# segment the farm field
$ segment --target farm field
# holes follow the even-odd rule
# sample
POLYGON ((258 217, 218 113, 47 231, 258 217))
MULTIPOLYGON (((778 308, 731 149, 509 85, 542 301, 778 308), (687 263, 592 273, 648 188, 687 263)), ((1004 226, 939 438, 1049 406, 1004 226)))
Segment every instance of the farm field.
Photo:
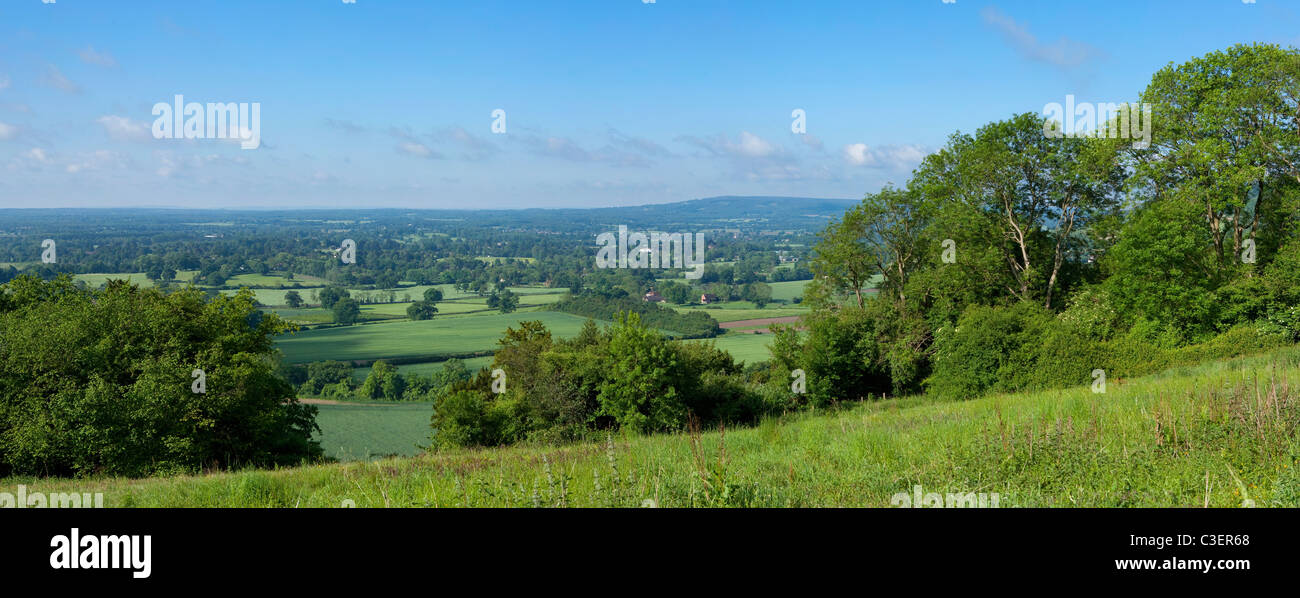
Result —
POLYGON ((806 315, 811 310, 801 307, 795 307, 769 306, 762 309, 758 309, 748 302, 726 302, 717 307, 711 306, 674 306, 678 311, 686 313, 693 311, 701 311, 711 316, 720 323, 763 318, 771 318, 806 315))
MULTIPOLYGON (((80 274, 73 275, 74 280, 83 281, 90 287, 101 287, 109 280, 126 280, 143 288, 149 288, 154 286, 153 281, 149 280, 144 272, 136 272, 134 273, 102 273, 80 274)), ((177 271, 176 281, 183 283, 192 280, 198 271, 177 271)))
MULTIPOLYGON (((484 299, 462 299, 458 300, 438 302, 436 306, 439 311, 435 318, 446 315, 479 311, 488 309, 484 299)), ((399 316, 405 318, 407 309, 412 303, 384 303, 380 304, 361 304, 362 317, 381 316, 399 316)))
POLYGON ((527 320, 540 320, 559 338, 578 334, 586 318, 555 312, 532 312, 534 313, 489 314, 418 321, 408 320, 299 331, 295 334, 281 336, 277 342, 288 364, 328 360, 361 360, 461 353, 494 349, 497 341, 508 327, 517 327, 519 322, 527 320))
MULTIPOLYGON (((401 374, 406 375, 414 374, 427 377, 440 370, 445 366, 446 361, 439 361, 435 362, 426 362, 407 364, 400 364, 395 366, 401 374)), ((477 357, 460 360, 471 373, 488 366, 492 363, 493 357, 477 357)), ((360 384, 368 377, 371 370, 371 367, 355 367, 352 376, 355 383, 360 384)))
POLYGON ((342 461, 364 460, 385 456, 411 456, 421 452, 417 446, 428 446, 432 406, 428 403, 358 403, 360 404, 317 405, 318 413, 317 422, 321 430, 316 436, 327 456, 342 461))
POLYGON ((234 287, 247 286, 251 288, 256 287, 291 287, 296 284, 302 287, 320 287, 326 284, 325 279, 303 274, 296 274, 290 279, 282 275, 267 275, 252 273, 234 275, 226 281, 225 285, 234 287))
POLYGON ((1278 415, 1300 408, 1295 381, 1300 379, 1300 346, 1265 354, 1174 369, 1151 376, 1112 382, 1102 400, 1087 387, 986 397, 963 401, 940 401, 926 396, 870 402, 833 410, 766 419, 757 426, 704 432, 696 443, 685 433, 644 436, 622 434, 567 446, 461 450, 359 463, 331 464, 285 469, 135 480, 108 478, 77 480, 14 478, 0 484, 25 484, 40 492, 105 492, 105 506, 234 507, 336 507, 351 499, 359 507, 554 506, 641 506, 647 499, 662 507, 723 506, 784 507, 889 507, 893 496, 921 485, 925 492, 996 494, 1000 507, 1240 507, 1248 500, 1259 506, 1300 506, 1300 447, 1288 421, 1278 415), (726 485, 727 494, 710 491, 702 482, 706 473, 714 487, 726 485), (726 470, 712 468, 725 448, 726 470))
MULTIPOLYGON (((265 306, 276 307, 282 307, 287 305, 284 297, 287 292, 296 290, 305 302, 310 300, 310 295, 312 291, 319 290, 319 287, 306 287, 298 289, 280 289, 254 288, 250 289, 259 303, 265 306)), ((224 295, 235 295, 241 289, 222 289, 220 292, 224 295)))
POLYGON ((790 302, 796 297, 802 297, 805 291, 805 288, 809 281, 788 281, 782 282, 768 283, 772 290, 772 299, 776 301, 785 301, 790 302))
POLYGON ((773 336, 769 334, 758 334, 733 332, 708 340, 685 340, 677 342, 714 342, 716 347, 730 353, 737 362, 755 363, 772 359, 767 345, 772 341, 773 336))

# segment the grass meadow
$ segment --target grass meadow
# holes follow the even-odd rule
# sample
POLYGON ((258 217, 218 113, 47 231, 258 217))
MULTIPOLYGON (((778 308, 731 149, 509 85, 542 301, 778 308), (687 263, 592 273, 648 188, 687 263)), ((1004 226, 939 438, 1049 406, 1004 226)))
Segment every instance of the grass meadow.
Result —
POLYGON ((753 427, 646 436, 621 434, 563 447, 528 446, 456 451, 347 463, 157 479, 3 480, 4 485, 27 484, 34 491, 102 491, 111 506, 268 507, 338 507, 348 501, 362 507, 496 507, 713 506, 818 507, 891 506, 891 497, 920 485, 924 492, 997 493, 1000 507, 1181 507, 1300 506, 1300 449, 1295 428, 1300 410, 1300 348, 1292 347, 1267 354, 1174 369, 1147 377, 1111 381, 1103 395, 1086 387, 946 402, 924 396, 847 405, 835 410, 770 418, 753 427))

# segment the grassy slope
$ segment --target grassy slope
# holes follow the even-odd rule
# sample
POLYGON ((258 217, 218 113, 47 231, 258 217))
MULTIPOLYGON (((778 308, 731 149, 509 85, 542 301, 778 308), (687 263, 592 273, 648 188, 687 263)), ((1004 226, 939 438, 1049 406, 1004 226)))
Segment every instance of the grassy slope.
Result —
POLYGON ((764 506, 889 506, 891 496, 920 484, 926 492, 997 492, 1002 506, 1239 506, 1245 493, 1258 504, 1300 506, 1299 446, 1293 426, 1300 411, 1300 392, 1294 386, 1279 393, 1285 400, 1269 400, 1269 380, 1300 381, 1300 346, 1266 355, 1207 364, 1126 381, 1112 380, 1106 394, 1093 394, 1088 387, 940 403, 924 397, 874 402, 833 412, 790 416, 745 429, 703 434, 697 461, 689 435, 619 436, 611 450, 599 443, 557 448, 529 447, 464 451, 372 462, 148 480, 2 480, 0 486, 27 483, 34 491, 104 491, 107 505, 168 506, 338 506, 348 499, 360 506, 637 506, 648 498, 670 507, 731 503, 764 506), (726 453, 725 474, 716 475, 722 446, 726 453))

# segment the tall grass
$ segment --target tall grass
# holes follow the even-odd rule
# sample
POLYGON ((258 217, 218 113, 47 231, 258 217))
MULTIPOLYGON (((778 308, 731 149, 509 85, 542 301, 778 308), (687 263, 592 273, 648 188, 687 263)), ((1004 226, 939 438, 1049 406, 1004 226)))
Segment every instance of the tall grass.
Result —
POLYGON ((679 434, 648 436, 619 435, 573 446, 468 450, 367 462, 147 480, 3 480, 0 487, 26 482, 33 491, 103 491, 108 506, 339 507, 347 501, 363 507, 642 507, 756 506, 772 507, 889 506, 892 495, 920 486, 927 492, 998 493, 1001 507, 1140 506, 1215 507, 1300 506, 1300 449, 1296 426, 1300 419, 1300 348, 1293 347, 1262 355, 1181 368, 1142 378, 1110 381, 1106 394, 1094 394, 1088 387, 995 396, 963 402, 944 402, 925 396, 857 404, 834 410, 768 419, 751 428, 704 431, 695 426, 679 434))

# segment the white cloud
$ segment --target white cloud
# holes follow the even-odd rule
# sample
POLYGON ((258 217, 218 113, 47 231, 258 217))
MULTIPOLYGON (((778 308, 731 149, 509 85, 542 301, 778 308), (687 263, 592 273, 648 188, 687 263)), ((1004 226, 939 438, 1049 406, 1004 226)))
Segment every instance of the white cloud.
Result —
POLYGON ((846 162, 851 165, 878 168, 908 169, 920 163, 927 153, 923 147, 916 145, 884 146, 877 148, 873 148, 863 143, 855 143, 844 146, 843 155, 846 162))
POLYGON ((0 91, 7 90, 10 86, 10 81, 8 77, 4 75, 0 74, 0 91))
POLYGON ((845 159, 851 164, 862 165, 873 164, 875 160, 874 156, 868 152, 868 146, 862 143, 848 144, 844 148, 845 159))
POLYGON ((88 64, 102 66, 108 68, 116 68, 118 64, 114 57, 105 52, 98 52, 92 47, 88 46, 84 49, 79 51, 78 54, 82 61, 88 64))
POLYGON ((1050 44, 1042 42, 1023 25, 994 7, 988 6, 981 13, 985 24, 1000 32, 1007 43, 1028 59, 1046 63, 1067 70, 1076 68, 1090 61, 1104 56, 1106 52, 1089 44, 1062 36, 1055 42, 1050 44))
POLYGON ((45 151, 40 148, 33 148, 23 154, 23 156, 33 161, 41 163, 49 163, 51 160, 45 151))
POLYGON ((146 141, 152 139, 152 135, 149 124, 132 120, 126 117, 111 115, 106 115, 96 120, 104 129, 110 138, 117 140, 130 141, 146 141))
POLYGON ((0 123, 0 140, 9 140, 15 138, 18 132, 18 127, 1 122, 0 123))
POLYGON ((738 143, 730 147, 739 154, 751 157, 765 157, 773 154, 776 150, 776 146, 756 135, 750 133, 746 131, 741 131, 738 143))

